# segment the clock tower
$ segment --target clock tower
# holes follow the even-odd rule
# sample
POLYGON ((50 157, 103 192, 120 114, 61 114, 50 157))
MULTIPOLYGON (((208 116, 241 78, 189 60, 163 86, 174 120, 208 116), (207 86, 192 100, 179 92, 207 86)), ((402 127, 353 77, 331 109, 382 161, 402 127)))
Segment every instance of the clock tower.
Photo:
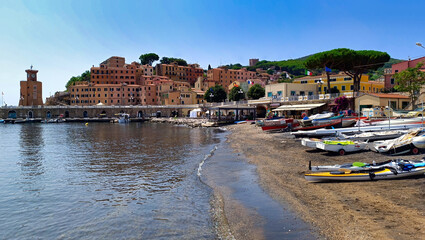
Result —
POLYGON ((30 106, 43 105, 42 96, 42 83, 38 81, 37 80, 37 76, 38 70, 33 70, 31 65, 30 69, 25 70, 27 74, 27 80, 25 81, 21 81, 20 84, 21 89, 20 92, 19 106, 30 106))

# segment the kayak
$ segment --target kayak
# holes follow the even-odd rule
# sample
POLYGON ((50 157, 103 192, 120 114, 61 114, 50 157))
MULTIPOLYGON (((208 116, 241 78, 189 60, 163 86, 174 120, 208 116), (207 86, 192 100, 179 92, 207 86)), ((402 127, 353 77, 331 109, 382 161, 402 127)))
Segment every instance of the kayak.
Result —
POLYGON ((313 166, 311 164, 311 160, 309 163, 309 170, 313 172, 323 172, 344 171, 346 170, 355 171, 372 170, 387 167, 391 167, 395 168, 400 164, 406 165, 407 164, 411 164, 415 167, 425 167, 425 159, 414 161, 415 160, 393 159, 395 160, 390 160, 382 162, 374 163, 371 164, 362 162, 357 162, 342 164, 331 165, 313 166))
POLYGON ((305 179, 310 182, 331 181, 360 181, 379 180, 394 179, 408 177, 417 175, 421 175, 425 173, 425 167, 418 167, 407 170, 400 170, 392 168, 386 168, 378 169, 370 171, 349 171, 321 172, 305 174, 305 179))

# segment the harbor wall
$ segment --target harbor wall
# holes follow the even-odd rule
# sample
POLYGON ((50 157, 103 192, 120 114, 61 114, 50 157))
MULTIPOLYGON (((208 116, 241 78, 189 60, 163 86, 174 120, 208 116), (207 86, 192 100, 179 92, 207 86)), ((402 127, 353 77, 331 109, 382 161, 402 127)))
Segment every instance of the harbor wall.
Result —
POLYGON ((200 107, 197 105, 184 105, 182 106, 31 106, 9 107, 4 107, 0 108, 0 119, 17 118, 39 118, 43 119, 50 118, 56 118, 60 116, 64 118, 110 118, 115 117, 116 114, 121 113, 129 113, 131 118, 142 118, 156 116, 158 112, 162 117, 169 117, 174 116, 177 112, 177 116, 186 116, 190 110, 200 107))

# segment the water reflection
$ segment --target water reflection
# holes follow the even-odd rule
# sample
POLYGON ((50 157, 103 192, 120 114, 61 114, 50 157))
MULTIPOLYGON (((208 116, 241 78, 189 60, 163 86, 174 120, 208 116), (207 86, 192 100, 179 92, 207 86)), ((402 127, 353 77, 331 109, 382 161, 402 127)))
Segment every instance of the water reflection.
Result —
POLYGON ((44 173, 43 160, 44 160, 43 149, 45 145, 44 142, 43 129, 40 124, 21 124, 20 137, 20 160, 18 163, 21 167, 22 175, 29 177, 32 177, 40 175, 44 173))

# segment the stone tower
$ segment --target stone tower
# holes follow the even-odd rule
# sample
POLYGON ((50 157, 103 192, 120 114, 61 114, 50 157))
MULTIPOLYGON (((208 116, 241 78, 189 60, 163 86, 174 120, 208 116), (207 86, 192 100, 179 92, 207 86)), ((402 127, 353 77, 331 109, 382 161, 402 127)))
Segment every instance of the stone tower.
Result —
POLYGON ((38 70, 33 70, 31 65, 31 68, 26 70, 27 76, 27 80, 25 81, 21 81, 20 84, 20 95, 19 106, 32 106, 43 105, 42 96, 42 83, 38 81, 37 80, 37 74, 38 70))

